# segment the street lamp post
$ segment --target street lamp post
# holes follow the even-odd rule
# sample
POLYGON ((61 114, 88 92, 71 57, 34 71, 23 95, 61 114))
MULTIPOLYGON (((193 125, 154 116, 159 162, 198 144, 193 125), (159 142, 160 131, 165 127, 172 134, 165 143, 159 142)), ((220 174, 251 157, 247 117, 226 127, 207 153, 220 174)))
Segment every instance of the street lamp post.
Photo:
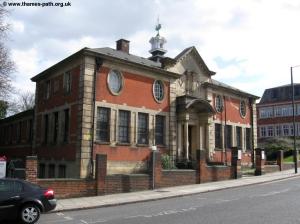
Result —
POLYGON ((300 65, 296 65, 298 66, 292 66, 290 67, 291 79, 292 94, 292 98, 293 116, 293 141, 294 157, 294 161, 295 173, 299 172, 298 171, 298 164, 297 166, 298 160, 298 152, 296 148, 296 127, 295 110, 295 93, 294 89, 293 74, 293 68, 298 67, 300 67, 300 65))

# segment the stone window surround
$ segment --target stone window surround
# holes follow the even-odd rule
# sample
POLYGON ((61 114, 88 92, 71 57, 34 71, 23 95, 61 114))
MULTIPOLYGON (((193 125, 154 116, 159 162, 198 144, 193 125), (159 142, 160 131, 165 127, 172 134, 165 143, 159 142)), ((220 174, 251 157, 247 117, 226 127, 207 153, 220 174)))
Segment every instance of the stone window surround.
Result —
MULTIPOLYGON (((246 129, 251 129, 251 127, 248 123, 247 125, 239 123, 235 123, 228 121, 230 122, 226 122, 226 125, 230 125, 231 127, 231 142, 232 146, 237 146, 236 137, 237 132, 236 131, 236 127, 240 127, 241 129, 241 147, 243 152, 245 152, 247 150, 246 141, 246 129)), ((225 140, 224 136, 225 128, 225 122, 213 122, 216 124, 221 124, 221 130, 222 146, 225 147, 225 140)), ((215 148, 214 146, 215 150, 221 150, 223 149, 215 148)))
POLYGON ((166 90, 164 82, 161 80, 157 80, 159 79, 155 80, 154 80, 152 88, 152 93, 154 98, 157 103, 162 103, 164 101, 165 97, 166 93, 165 95, 165 88, 166 90), (156 95, 157 95, 156 90, 157 90, 156 85, 159 84, 161 85, 162 95, 161 99, 158 99, 156 95))
POLYGON ((249 102, 247 98, 246 97, 242 97, 236 94, 226 92, 214 89, 208 89, 207 92, 207 99, 212 101, 213 103, 212 99, 213 95, 218 96, 218 95, 222 96, 223 104, 223 109, 224 107, 225 102, 224 101, 224 96, 226 99, 230 99, 230 98, 239 100, 239 103, 240 101, 238 108, 239 106, 239 112, 242 119, 243 117, 243 119, 247 117, 247 109, 249 109, 247 105, 248 105, 249 102), (245 102, 245 116, 242 116, 241 111, 241 102, 245 102))
POLYGON ((220 95, 216 95, 215 98, 215 108, 218 113, 221 113, 223 111, 224 105, 224 101, 222 96, 220 95))
POLYGON ((107 75, 107 85, 109 90, 111 94, 116 95, 116 96, 121 94, 124 87, 124 77, 121 71, 117 69, 110 69, 110 70, 107 75), (120 88, 119 88, 118 92, 113 91, 111 87, 109 82, 110 76, 113 72, 117 74, 119 77, 120 84, 120 88))
POLYGON ((165 116, 157 115, 155 117, 155 135, 154 137, 156 142, 158 140, 155 138, 161 138, 160 141, 160 143, 156 145, 165 145, 165 132, 166 120, 165 116), (158 117, 163 120, 160 120, 161 123, 157 124, 158 120, 159 121, 158 117))
POLYGON ((106 107, 97 107, 97 113, 95 114, 96 118, 96 131, 95 140, 103 143, 107 143, 109 141, 107 141, 110 137, 110 132, 111 126, 110 128, 111 123, 110 121, 111 109, 106 107), (103 116, 104 114, 105 116, 107 111, 107 121, 108 125, 107 129, 108 132, 106 137, 108 138, 106 139, 101 139, 100 136, 102 128, 101 125, 103 125, 101 119, 100 120, 99 115, 103 116), (98 127, 98 125, 100 122, 100 127, 98 127), (99 137, 97 133, 97 132, 99 132, 99 137))
POLYGON ((139 112, 138 115, 138 132, 137 130, 138 134, 138 144, 143 144, 148 145, 149 139, 149 117, 148 113, 143 113, 139 112), (145 137, 145 140, 143 140, 143 137, 145 137))
MULTIPOLYGON (((130 111, 130 143, 126 144, 132 147, 149 147, 155 145, 155 116, 160 115, 165 117, 165 121, 164 134, 165 143, 164 147, 168 147, 169 135, 168 137, 169 125, 168 127, 169 119, 169 113, 167 112, 160 111, 149 109, 142 107, 138 108, 136 107, 128 106, 125 104, 122 105, 109 103, 102 101, 101 102, 97 101, 95 109, 95 116, 98 107, 103 107, 110 108, 110 113, 111 111, 110 118, 111 125, 110 136, 110 141, 104 143, 94 140, 98 144, 106 144, 114 147, 120 145, 125 145, 118 142, 118 113, 119 110, 123 110, 130 111), (138 144, 137 127, 138 129, 138 113, 144 113, 148 114, 148 122, 149 136, 149 140, 147 145, 142 145, 138 144)), ((96 129, 95 127, 94 134, 96 137, 96 129)), ((94 122, 96 128, 96 123, 97 118, 95 118, 95 124, 94 122)))
POLYGON ((240 109, 239 107, 240 114, 242 118, 245 118, 247 114, 247 106, 246 101, 242 99, 241 101, 240 99, 240 109))

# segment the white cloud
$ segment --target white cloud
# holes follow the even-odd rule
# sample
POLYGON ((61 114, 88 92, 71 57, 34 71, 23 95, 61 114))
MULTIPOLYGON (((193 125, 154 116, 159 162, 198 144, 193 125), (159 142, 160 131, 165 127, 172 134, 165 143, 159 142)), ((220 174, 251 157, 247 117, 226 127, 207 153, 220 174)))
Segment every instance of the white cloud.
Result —
MULTIPOLYGON (((130 52, 143 57, 151 56, 148 52, 150 48, 149 39, 156 34, 154 28, 158 15, 163 28, 160 33, 168 40, 166 47, 168 51, 167 56, 174 57, 185 48, 191 46, 196 46, 200 54, 209 68, 217 73, 214 78, 254 94, 261 95, 265 88, 290 83, 289 66, 300 64, 300 31, 297 26, 300 19, 300 2, 285 0, 246 0, 242 2, 238 0, 230 0, 226 1, 218 0, 159 0, 131 1, 129 5, 127 1, 118 0, 114 1, 103 0, 96 3, 92 0, 88 0, 83 4, 77 0, 73 0, 71 8, 57 9, 37 9, 17 8, 12 12, 13 30, 12 35, 13 41, 11 45, 13 56, 19 68, 17 83, 30 82, 29 78, 62 59, 84 47, 115 47, 115 41, 120 38, 130 39, 130 52), (224 61, 234 62, 222 66, 216 62, 215 58, 220 58, 224 61)), ((300 68, 295 69, 295 81, 300 80, 300 68)))
POLYGON ((25 26, 23 22, 21 21, 16 20, 12 20, 10 23, 12 26, 13 31, 19 33, 23 33, 25 29, 25 26))

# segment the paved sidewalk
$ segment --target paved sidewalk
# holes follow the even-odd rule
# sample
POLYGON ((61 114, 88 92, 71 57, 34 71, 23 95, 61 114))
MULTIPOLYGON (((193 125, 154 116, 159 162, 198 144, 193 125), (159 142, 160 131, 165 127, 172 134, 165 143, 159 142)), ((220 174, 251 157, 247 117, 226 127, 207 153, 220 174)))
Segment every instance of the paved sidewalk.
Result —
POLYGON ((252 176, 240 178, 241 179, 223 181, 200 184, 188 185, 175 187, 163 188, 152 190, 127 193, 115 194, 111 195, 88 197, 75 198, 67 199, 62 199, 58 200, 58 204, 56 208, 53 212, 84 209, 90 208, 103 207, 133 203, 149 201, 156 200, 173 197, 177 197, 194 194, 213 191, 250 185, 274 181, 288 178, 299 177, 300 173, 296 174, 295 175, 294 170, 289 170, 285 171, 272 173, 261 176, 252 176))

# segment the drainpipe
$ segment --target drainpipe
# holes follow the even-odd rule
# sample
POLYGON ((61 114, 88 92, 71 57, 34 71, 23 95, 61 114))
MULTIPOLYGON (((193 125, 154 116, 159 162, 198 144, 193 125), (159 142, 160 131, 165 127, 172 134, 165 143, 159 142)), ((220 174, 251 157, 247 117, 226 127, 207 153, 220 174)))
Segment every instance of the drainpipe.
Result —
POLYGON ((254 145, 254 123, 253 114, 254 116, 253 109, 253 105, 254 103, 252 99, 250 97, 249 99, 250 109, 251 129, 252 129, 251 134, 251 143, 252 147, 251 156, 252 168, 254 168, 255 161, 254 148, 253 149, 254 145))
POLYGON ((91 137, 90 148, 91 146, 90 155, 90 166, 89 175, 92 179, 93 178, 94 172, 94 162, 93 158, 94 148, 94 142, 95 136, 94 138, 95 124, 95 118, 96 100, 96 91, 97 77, 97 73, 102 65, 103 64, 103 60, 101 58, 95 57, 95 66, 94 70, 93 95, 93 99, 92 118, 92 122, 91 133, 91 137))
POLYGON ((225 165, 227 165, 227 152, 226 147, 227 135, 227 131, 226 127, 227 123, 227 113, 226 108, 227 110, 226 103, 226 98, 227 97, 223 96, 224 106, 224 118, 225 122, 223 123, 225 123, 224 128, 224 141, 225 157, 225 165))

